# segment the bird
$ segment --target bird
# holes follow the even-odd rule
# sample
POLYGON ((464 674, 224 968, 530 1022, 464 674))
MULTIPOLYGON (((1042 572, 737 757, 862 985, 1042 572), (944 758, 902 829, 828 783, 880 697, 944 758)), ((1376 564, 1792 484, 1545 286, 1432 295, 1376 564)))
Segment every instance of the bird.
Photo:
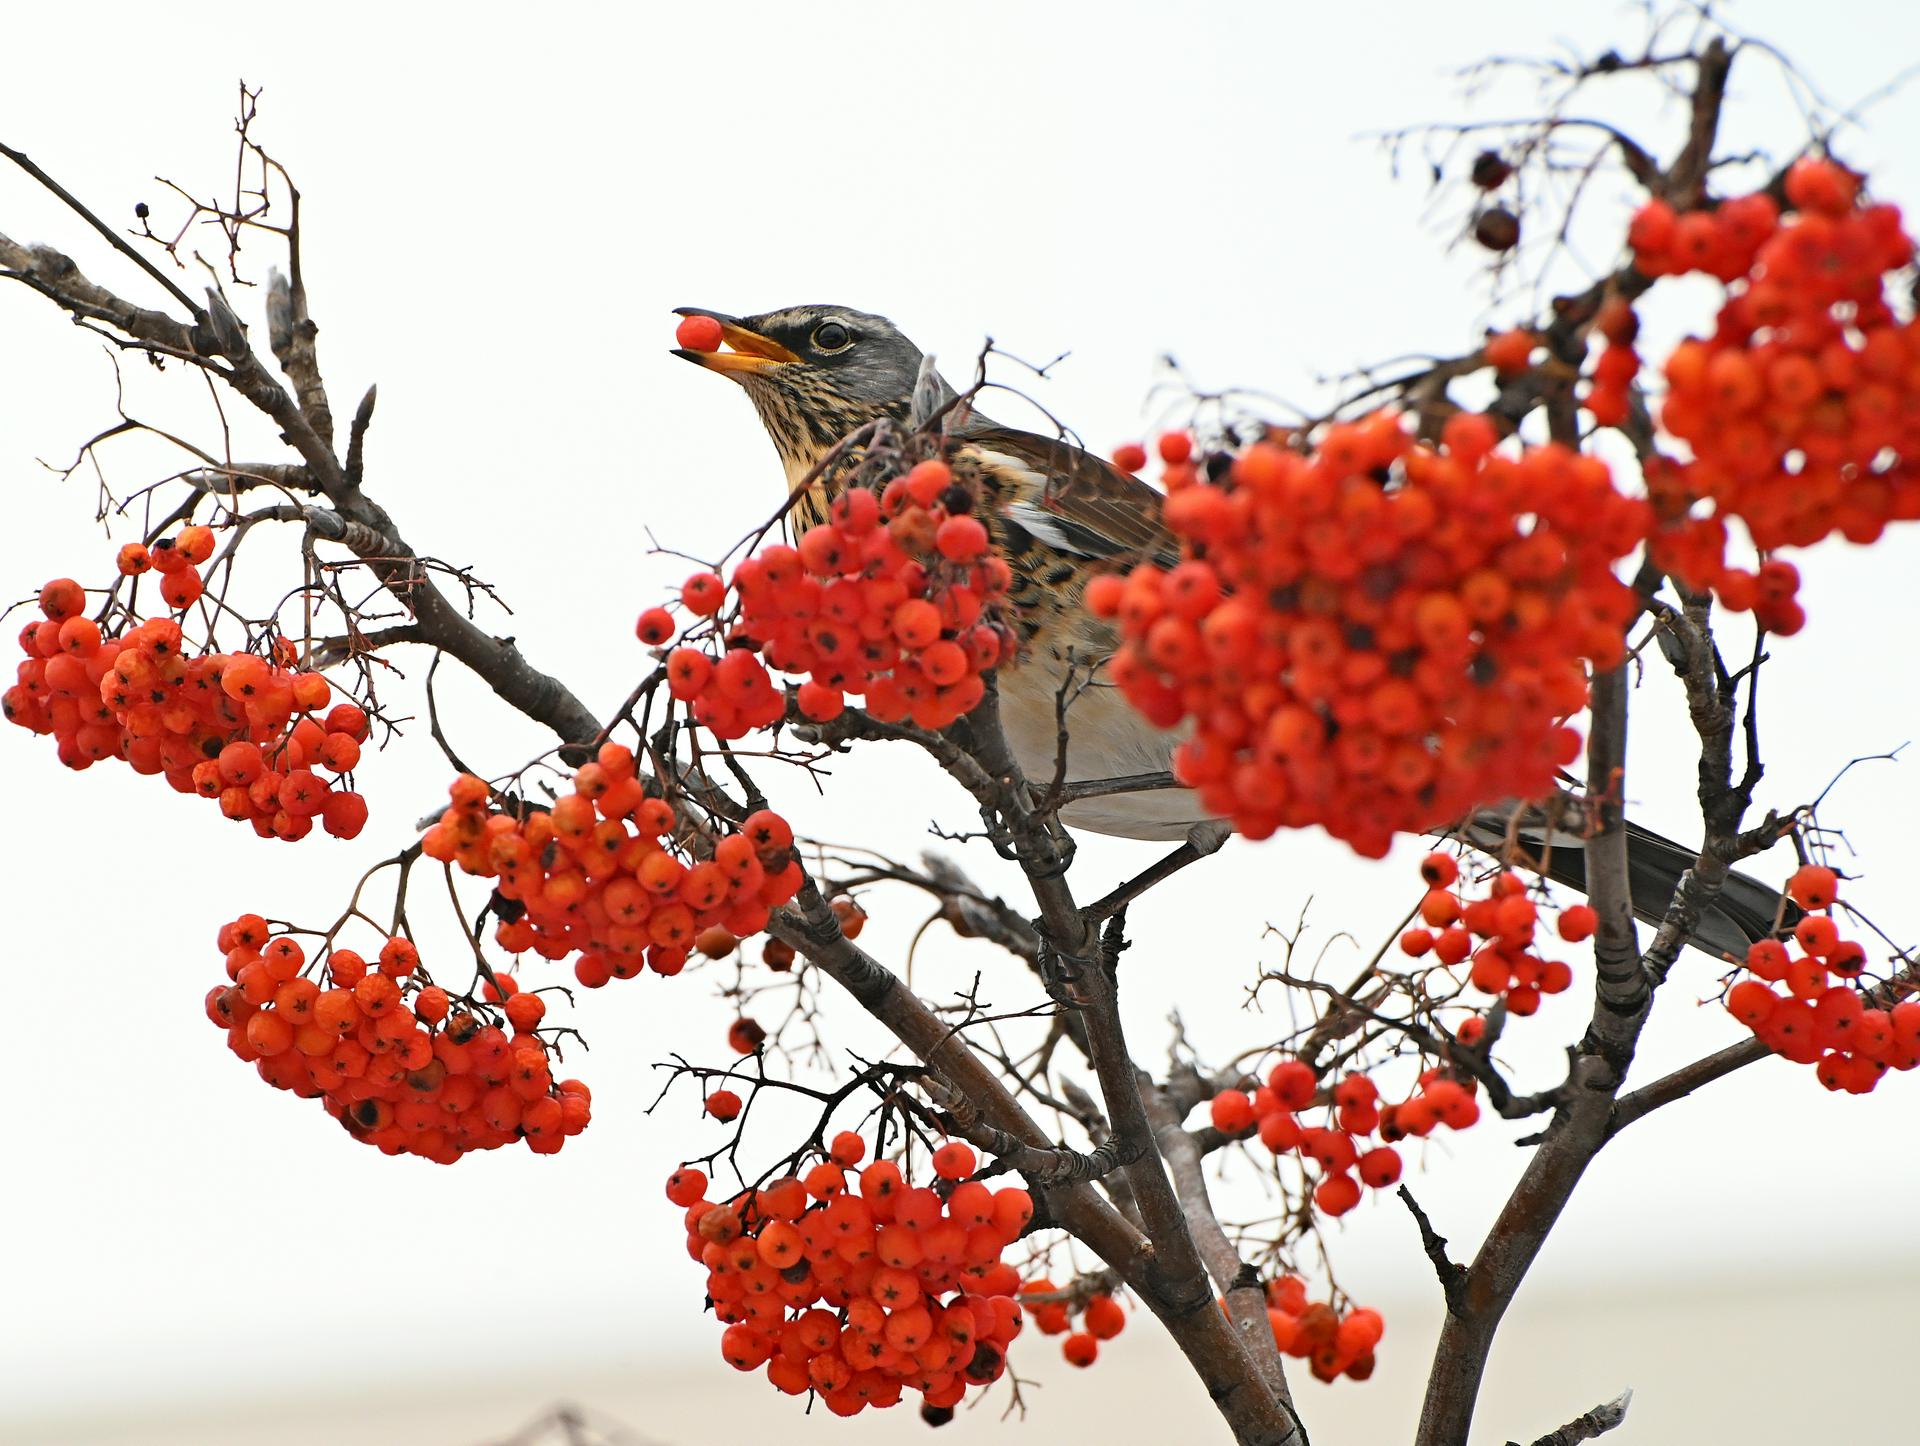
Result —
MULTIPOLYGON (((844 306, 809 303, 742 317, 696 306, 675 309, 678 316, 709 318, 721 328, 718 349, 676 347, 673 354, 741 385, 780 457, 800 530, 827 519, 829 482, 815 475, 823 459, 851 434, 883 417, 907 426, 917 390, 933 385, 936 406, 947 405, 955 479, 975 484, 990 536, 1012 572, 1009 600, 1020 641, 1018 656, 997 670, 1002 724, 1014 756, 1029 779, 1053 779, 1060 755, 1059 704, 1068 699, 1065 780, 1087 782, 1165 773, 1182 732, 1149 723, 1101 674, 1120 641, 1114 626, 1086 609, 1083 590, 1095 575, 1147 560, 1169 568, 1181 552, 1162 520, 1163 495, 1140 478, 1064 439, 1004 426, 965 404, 892 320, 844 306)), ((1078 798, 1060 809, 1064 824, 1097 833, 1142 840, 1215 841, 1225 834, 1190 789, 1161 787, 1078 798)), ((1502 804, 1462 822, 1457 835, 1498 858, 1512 843, 1545 861, 1549 876, 1584 892, 1584 857, 1560 812, 1502 804)), ((1693 935, 1700 948, 1739 955, 1779 927, 1780 895, 1763 883, 1735 872, 1693 935)), ((1636 915, 1657 925, 1696 851, 1635 824, 1629 824, 1629 877, 1636 915)))

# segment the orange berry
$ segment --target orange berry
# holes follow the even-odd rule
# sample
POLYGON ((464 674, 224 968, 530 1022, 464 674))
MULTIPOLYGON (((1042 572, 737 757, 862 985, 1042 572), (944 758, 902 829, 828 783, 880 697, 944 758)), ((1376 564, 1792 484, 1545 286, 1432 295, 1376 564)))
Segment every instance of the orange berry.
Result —
POLYGON ((932 1161, 936 1174, 947 1180, 963 1180, 973 1175, 977 1168, 977 1157, 972 1147, 963 1142, 951 1141, 933 1151, 932 1161))
POLYGON ((51 621, 60 622, 84 612, 85 606, 85 593, 78 583, 69 578, 60 578, 49 582, 43 586, 38 596, 39 605, 44 616, 51 621))
POLYGON ((1090 1300, 1083 1315, 1083 1326, 1086 1332, 1097 1340, 1108 1340, 1117 1336, 1124 1330, 1126 1323, 1126 1313, 1115 1299, 1108 1295, 1099 1295, 1090 1300))
POLYGON ((1823 910, 1831 907, 1837 898, 1838 876, 1833 869, 1822 866, 1809 864, 1799 867, 1789 880, 1786 888, 1790 898, 1802 908, 1810 910, 1823 910))
POLYGON ((1538 343, 1534 333, 1517 328, 1491 336, 1484 347, 1486 361, 1502 374, 1516 374, 1525 370, 1530 363, 1533 352, 1538 343))
POLYGON ((536 1029, 544 1017, 546 1010, 545 1002, 538 994, 530 993, 516 994, 505 1002, 504 1011, 509 1022, 518 1033, 526 1034, 536 1029))

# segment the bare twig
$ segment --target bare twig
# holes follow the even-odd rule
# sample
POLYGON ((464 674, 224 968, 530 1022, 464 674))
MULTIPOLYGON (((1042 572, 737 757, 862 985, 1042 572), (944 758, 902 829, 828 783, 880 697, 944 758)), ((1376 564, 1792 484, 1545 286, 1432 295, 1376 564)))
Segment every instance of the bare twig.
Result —
MULTIPOLYGON (((1574 1446, 1597 1438, 1623 1424, 1634 1393, 1629 1388, 1611 1401, 1598 1406, 1551 1432, 1536 1439, 1530 1446, 1574 1446)), ((1511 1441, 1508 1446, 1519 1446, 1511 1441)))

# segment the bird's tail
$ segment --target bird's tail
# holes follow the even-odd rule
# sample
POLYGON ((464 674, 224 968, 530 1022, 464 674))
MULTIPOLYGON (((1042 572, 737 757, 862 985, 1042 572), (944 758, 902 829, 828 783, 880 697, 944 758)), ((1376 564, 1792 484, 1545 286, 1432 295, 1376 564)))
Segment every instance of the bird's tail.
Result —
MULTIPOLYGON (((1797 921, 1801 913, 1777 891, 1747 874, 1729 871, 1717 897, 1702 914, 1690 942, 1709 953, 1743 958, 1752 944, 1797 921)), ((1531 807, 1516 822, 1511 806, 1478 812, 1459 830, 1469 843, 1499 858, 1511 841, 1538 860, 1544 853, 1547 877, 1584 893, 1586 889, 1585 853, 1580 833, 1568 829, 1565 816, 1555 825, 1531 807)), ((1683 874, 1694 866, 1698 851, 1629 821, 1627 827, 1628 879, 1636 918, 1658 927, 1683 874)))

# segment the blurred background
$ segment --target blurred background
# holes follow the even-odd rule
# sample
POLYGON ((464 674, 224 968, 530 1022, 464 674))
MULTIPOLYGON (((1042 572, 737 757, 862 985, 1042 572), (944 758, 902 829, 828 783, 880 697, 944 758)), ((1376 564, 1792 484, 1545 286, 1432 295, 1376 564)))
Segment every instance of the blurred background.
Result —
MULTIPOLYGON (((1403 353, 1450 355, 1531 314, 1529 297, 1490 288, 1457 191, 1435 197, 1417 144, 1392 167, 1381 129, 1537 110, 1535 81, 1459 74, 1490 55, 1582 56, 1644 43, 1640 6, 1159 5, 375 7, 111 6, 22 9, 0 60, 0 133, 119 226, 147 201, 159 225, 180 210, 160 176, 204 194, 231 186, 237 82, 265 87, 256 131, 303 190, 307 280, 337 415, 378 381, 367 485, 420 550, 478 569, 514 610, 482 619, 608 711, 642 666, 630 622, 687 570, 654 546, 715 556, 779 498, 779 466, 742 397, 668 354, 676 304, 742 312, 820 300, 886 313, 961 378, 986 339, 1036 361, 1071 352, 1043 381, 1004 371, 1100 451, 1181 418, 1161 357, 1203 388, 1259 387, 1311 409, 1334 377, 1403 353)), ((727 1370, 661 1179, 715 1140, 684 1085, 651 1112, 669 1053, 725 1061, 717 972, 635 980, 580 1000, 595 1123, 556 1158, 504 1150, 445 1169, 369 1151, 235 1061, 201 1014, 219 923, 245 910, 320 922, 442 796, 446 765, 420 725, 361 770, 375 816, 360 840, 275 847, 119 767, 66 775, 46 740, 0 732, 9 799, 0 977, 12 993, 0 1281, 0 1440, 10 1443, 466 1443, 568 1440, 551 1406, 574 1402, 608 1439, 690 1446, 764 1429, 844 1440, 918 1439, 910 1409, 837 1422, 727 1370)), ((1912 1441, 1897 1383, 1920 1290, 1913 1079, 1856 1100, 1825 1096, 1807 1070, 1766 1062, 1638 1124, 1602 1155, 1540 1260, 1495 1350, 1476 1440, 1529 1439, 1631 1386, 1638 1394, 1619 1441, 1912 1441)), ((1367 864, 1315 834, 1229 848, 1135 910, 1126 1012, 1137 1055, 1160 1062, 1174 1011, 1210 1063, 1275 1033, 1244 1000, 1280 925, 1334 964, 1370 953, 1411 901, 1412 851, 1367 864)), ((1892 751, 1913 728, 1913 537, 1897 533, 1870 552, 1827 546, 1802 559, 1811 626, 1775 648, 1763 693, 1764 807, 1805 803, 1851 758, 1892 751)), ((99 579, 138 523, 96 526, 94 471, 52 472, 115 419, 113 358, 22 286, 0 286, 0 597, 12 602, 55 574, 99 579)), ((1724 14, 1799 62, 1818 94, 1756 49, 1738 64, 1723 149, 1794 153, 1811 107, 1869 105, 1835 145, 1889 199, 1920 196, 1920 93, 1882 90, 1920 50, 1920 11, 1750 2, 1724 14)), ((1411 1223, 1392 1198, 1373 1199, 1327 1232, 1340 1285, 1389 1319, 1374 1380, 1295 1388, 1317 1443, 1410 1438, 1439 1303, 1411 1223)), ((1024 1341, 1025 1424, 1001 1426, 1002 1385, 946 1433, 1088 1431, 1119 1441, 1224 1440, 1210 1404, 1146 1315, 1086 1373, 1068 1370, 1051 1341, 1024 1341)), ((789 780, 776 802, 808 832, 914 858, 933 820, 965 826, 967 801, 918 760, 882 751, 838 761, 828 800, 789 780)), ((1883 761, 1852 770, 1823 810, 1844 831, 1850 898, 1899 944, 1915 937, 1912 767, 1883 761)), ((1412 1186, 1458 1254, 1470 1254, 1525 1161, 1495 1120, 1428 1148, 1412 1186)), ((1689 838, 1692 739, 1657 667, 1637 695, 1630 775, 1636 817, 1689 838)), ((0 233, 65 249, 95 278, 148 305, 161 295, 22 174, 0 172, 0 233)), ((1645 1041, 1638 1081, 1734 1040, 1709 959, 1689 955, 1645 1041)), ((514 768, 547 740, 446 669, 439 694, 456 746, 487 772, 514 768)), ((1033 990, 1016 964, 934 929, 916 954, 917 983, 1026 1007, 1033 990)), ((198 382, 127 361, 126 409, 219 450, 222 422, 198 382)), ((1540 1086, 1583 1019, 1578 989, 1509 1034, 1512 1071, 1540 1086)), ((1663 148, 1685 120, 1652 83, 1585 100, 1663 148)), ((1631 195, 1603 180, 1568 265, 1611 265, 1631 195)), ((138 438, 98 455, 117 496, 183 464, 138 438)), ((1077 869, 1090 890, 1138 871, 1157 846, 1089 838, 1077 869)), ((1642 352, 1711 323, 1712 289, 1675 287, 1642 352)), ((881 893, 865 943, 896 959, 925 915, 881 893)), ((1224 1163, 1223 1215, 1257 1219, 1271 1200, 1246 1157, 1224 1163)), ((278 458, 268 431, 228 408, 234 456, 278 458)), ((834 1061, 875 1040, 842 1010, 827 1021, 834 1061)), ((425 659, 401 657, 389 694, 416 713, 425 659)), ((1010 888, 991 857, 967 859, 980 879, 1010 888)), ((259 336, 259 294, 229 289, 259 336)))

